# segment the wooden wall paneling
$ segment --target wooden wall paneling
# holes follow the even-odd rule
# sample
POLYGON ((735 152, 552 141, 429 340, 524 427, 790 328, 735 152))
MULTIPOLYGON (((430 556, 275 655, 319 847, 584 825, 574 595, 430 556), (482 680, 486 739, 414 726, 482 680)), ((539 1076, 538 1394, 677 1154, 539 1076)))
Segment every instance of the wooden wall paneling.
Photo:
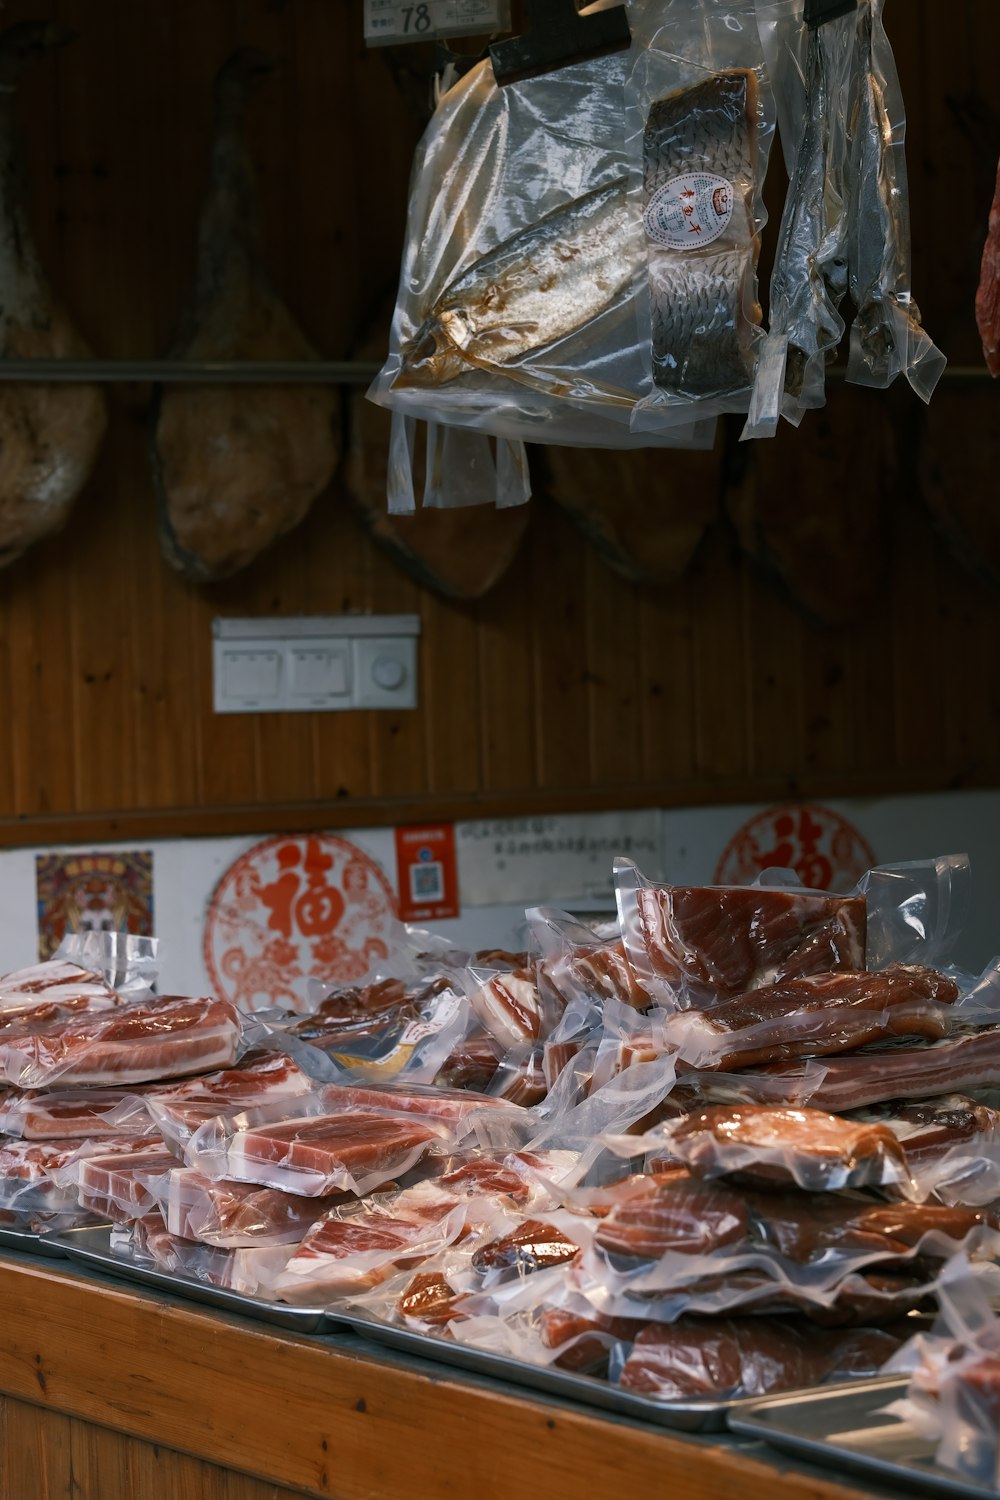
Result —
POLYGON ((645 782, 685 783, 694 779, 695 757, 693 636, 698 597, 698 566, 696 561, 686 577, 674 584, 642 590, 638 595, 637 606, 640 712, 640 777, 645 782))
MULTIPOLYGON (((171 1491, 163 1482, 163 1474, 158 1475, 159 1484, 149 1485, 144 1465, 135 1465, 133 1461, 136 1451, 146 1446, 118 1434, 107 1428, 73 1419, 69 1424, 69 1439, 71 1483, 66 1495, 84 1500, 93 1495, 105 1495, 111 1500, 120 1495, 170 1496, 171 1491)), ((47 1411, 41 1419, 44 1431, 52 1424, 53 1414, 47 1411)), ((33 1412, 29 1415, 37 1422, 40 1418, 33 1412)))
POLYGON ((937 623, 940 651, 951 667, 941 674, 941 701, 945 763, 954 768, 955 785, 961 785, 984 765, 994 762, 1000 745, 1000 696, 997 692, 1000 656, 985 624, 997 597, 997 587, 973 577, 953 558, 943 551, 937 557, 938 595, 937 623))
POLYGON ((59 1413, 48 1413, 44 1426, 23 1418, 29 1408, 22 1402, 0 1394, 0 1495, 8 1500, 46 1500, 55 1495, 73 1496, 73 1470, 70 1437, 71 1419, 59 1413))
POLYGON ((841 776, 850 772, 853 707, 848 668, 846 632, 809 624, 802 634, 802 710, 803 750, 800 764, 806 773, 826 772, 841 776))
MULTIPOLYGON (((641 745, 640 722, 640 686, 637 591, 608 570, 591 544, 585 553, 586 623, 585 635, 587 708, 588 714, 589 782, 593 785, 635 784, 640 778, 641 745)), ((649 524, 656 524, 653 513, 649 524)))
MULTIPOLYGON (((397 710, 378 709, 352 712, 351 717, 358 725, 358 734, 363 733, 367 723, 368 743, 372 766, 372 791, 377 796, 426 795, 428 749, 424 719, 433 710, 427 691, 430 651, 421 638, 418 642, 418 706, 416 710, 397 710)), ((415 614, 421 616, 422 628, 426 618, 425 601, 431 597, 397 568, 388 558, 372 547, 368 607, 374 614, 415 614)), ((438 712, 452 713, 452 700, 443 694, 438 712)), ((448 668, 445 661, 441 665, 442 673, 448 668)))
MULTIPOLYGON (((532 572, 530 540, 523 543, 514 564, 497 586, 476 605, 479 676, 480 735, 482 750, 484 792, 533 786, 536 775, 535 752, 537 733, 533 662, 532 572)), ((540 513, 545 503, 534 497, 530 534, 543 523, 540 513)))
POLYGON ((894 548, 894 570, 891 599, 891 626, 894 662, 893 682, 895 691, 896 763, 911 768, 946 764, 947 735, 944 714, 944 678, 962 667, 945 659, 941 653, 936 557, 940 543, 912 510, 898 512, 894 548))
POLYGON ((536 748, 536 785, 554 790, 587 785, 590 779, 586 751, 588 741, 585 578, 587 545, 570 521, 551 506, 541 508, 529 536, 532 597, 536 748))
POLYGON ((428 794, 444 794, 459 789, 475 794, 482 787, 480 683, 476 616, 474 608, 443 599, 426 589, 422 593, 422 672, 417 691, 425 728, 428 794))
POLYGON ((748 565, 736 558, 734 543, 728 534, 718 528, 708 539, 691 579, 698 584, 698 607, 693 639, 696 774, 706 785, 707 800, 711 800, 711 785, 716 780, 746 776, 748 767, 749 718, 747 684, 747 646, 745 626, 745 576, 748 565))
POLYGON ((785 776, 791 786, 804 761, 804 701, 806 692, 803 637, 807 629, 801 612, 775 582, 749 569, 745 594, 748 686, 752 708, 750 722, 749 771, 752 776, 785 776))

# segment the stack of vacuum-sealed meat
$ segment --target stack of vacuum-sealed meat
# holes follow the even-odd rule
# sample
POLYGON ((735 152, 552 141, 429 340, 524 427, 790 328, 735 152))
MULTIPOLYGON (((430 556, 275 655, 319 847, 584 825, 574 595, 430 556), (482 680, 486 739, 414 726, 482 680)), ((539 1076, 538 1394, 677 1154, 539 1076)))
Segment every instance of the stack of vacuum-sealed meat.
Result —
POLYGON ((938 1275, 959 1252, 985 1275, 1000 1251, 1000 1119, 987 1094, 1000 1080, 995 971, 974 979, 942 964, 954 934, 967 861, 948 859, 872 871, 849 896, 810 891, 783 871, 752 887, 686 888, 647 882, 628 861, 616 861, 618 927, 597 931, 548 908, 529 911, 527 951, 456 954, 431 936, 400 929, 396 953, 361 985, 302 997, 299 1010, 244 1014, 222 999, 154 996, 145 976, 62 958, 0 980, 0 1210, 8 1227, 39 1233, 107 1223, 109 1255, 274 1302, 333 1309, 538 1364, 599 1376, 657 1400, 725 1399, 876 1371, 933 1307, 938 1275))

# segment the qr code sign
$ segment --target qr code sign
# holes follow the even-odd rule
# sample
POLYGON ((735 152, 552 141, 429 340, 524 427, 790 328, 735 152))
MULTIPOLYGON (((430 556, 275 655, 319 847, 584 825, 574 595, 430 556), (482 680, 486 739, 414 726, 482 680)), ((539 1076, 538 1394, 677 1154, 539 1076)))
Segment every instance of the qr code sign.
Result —
POLYGON ((425 862, 410 866, 410 893, 411 901, 425 903, 442 901, 445 896, 444 870, 441 863, 435 861, 425 862))

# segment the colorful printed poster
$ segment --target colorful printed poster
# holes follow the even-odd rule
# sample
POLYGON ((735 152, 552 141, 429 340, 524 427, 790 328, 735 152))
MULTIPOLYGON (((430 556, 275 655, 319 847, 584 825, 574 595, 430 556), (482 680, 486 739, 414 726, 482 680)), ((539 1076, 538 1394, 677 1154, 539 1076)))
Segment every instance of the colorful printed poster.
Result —
POLYGON ((208 903, 203 936, 203 958, 215 992, 252 1011, 279 1004, 303 1010, 312 984, 352 984, 363 978, 373 965, 388 955, 398 921, 394 894, 380 866, 359 847, 331 834, 275 836, 257 843, 232 863, 219 881, 208 903))
POLYGON ((149 850, 117 852, 77 852, 69 854, 40 854, 35 857, 39 959, 46 960, 55 952, 65 933, 93 930, 125 932, 153 936, 153 854, 149 850))

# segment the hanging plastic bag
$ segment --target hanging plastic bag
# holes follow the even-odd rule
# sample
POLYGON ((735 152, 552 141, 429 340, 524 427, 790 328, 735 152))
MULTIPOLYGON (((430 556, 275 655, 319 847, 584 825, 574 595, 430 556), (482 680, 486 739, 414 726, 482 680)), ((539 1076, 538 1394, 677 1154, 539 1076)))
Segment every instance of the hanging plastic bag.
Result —
MULTIPOLYGON (((630 51, 585 61, 499 88, 488 60, 473 68, 442 96, 415 158, 405 250, 387 360, 368 395, 408 417, 487 432, 502 438, 585 446, 634 446, 628 423, 636 398, 651 387, 646 337, 639 335, 634 305, 647 275, 640 220, 629 193, 623 91, 632 59, 647 44, 646 29, 658 22, 663 0, 634 0, 629 8, 634 40, 630 51)), ((642 442, 670 446, 711 447, 715 426, 704 411, 688 409, 667 412, 642 442)), ((407 505, 413 480, 406 430, 397 430, 391 486, 407 505)))
MULTIPOLYGON (((526 503, 532 495, 526 450, 522 441, 444 426, 436 422, 420 424, 425 427, 425 476, 420 508, 449 508, 492 503, 501 509, 526 503)), ((410 514, 417 510, 414 476, 414 459, 418 420, 395 409, 392 414, 387 480, 387 501, 389 514, 410 514)))
POLYGON ((639 338, 645 356, 645 392, 632 413, 632 431, 648 433, 681 416, 746 410, 762 331, 756 276, 761 231, 766 220, 762 189, 774 127, 773 104, 752 0, 664 0, 656 8, 656 28, 645 48, 634 51, 626 93, 631 197, 644 231, 647 272, 635 297, 639 338))

